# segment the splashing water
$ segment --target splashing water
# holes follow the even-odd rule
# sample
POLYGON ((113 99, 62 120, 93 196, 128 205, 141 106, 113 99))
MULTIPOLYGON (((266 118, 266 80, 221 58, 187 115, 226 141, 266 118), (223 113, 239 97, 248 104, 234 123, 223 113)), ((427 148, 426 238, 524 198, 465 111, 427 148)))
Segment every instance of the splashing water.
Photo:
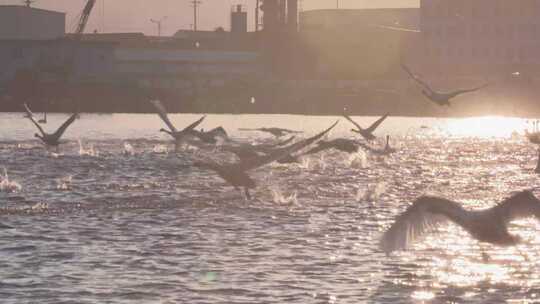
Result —
POLYGON ((72 176, 68 176, 57 180, 57 184, 56 189, 65 191, 66 190, 71 190, 71 188, 72 176))
POLYGON ((272 194, 273 200, 274 203, 283 204, 287 204, 294 205, 298 203, 297 198, 297 192, 295 191, 289 196, 284 195, 280 189, 276 188, 271 188, 270 190, 272 194))
POLYGON ((127 156, 131 156, 135 155, 135 151, 132 145, 126 142, 124 142, 123 147, 124 149, 123 154, 127 156))
POLYGON ((158 144, 154 146, 152 150, 154 154, 168 154, 169 152, 168 147, 164 145, 160 144, 158 144))
POLYGON ((19 192, 22 188, 22 186, 18 183, 14 181, 10 181, 7 173, 7 169, 3 167, 4 175, 0 177, 0 192, 12 193, 19 192))
POLYGON ((41 203, 37 203, 31 206, 29 209, 33 211, 43 211, 48 209, 49 207, 47 203, 39 202, 41 203))
POLYGON ((358 152, 351 155, 349 157, 345 162, 348 167, 350 167, 360 169, 367 168, 368 166, 368 161, 366 153, 363 151, 358 151, 358 152))
POLYGON ((90 145, 88 149, 85 149, 80 139, 78 139, 79 149, 79 155, 82 156, 88 156, 95 157, 99 156, 99 152, 95 149, 93 145, 90 145))
POLYGON ((376 184, 368 184, 368 186, 364 189, 358 189, 356 196, 356 200, 360 202, 361 201, 366 201, 371 202, 379 200, 380 196, 385 193, 386 189, 386 183, 382 182, 380 182, 376 184))

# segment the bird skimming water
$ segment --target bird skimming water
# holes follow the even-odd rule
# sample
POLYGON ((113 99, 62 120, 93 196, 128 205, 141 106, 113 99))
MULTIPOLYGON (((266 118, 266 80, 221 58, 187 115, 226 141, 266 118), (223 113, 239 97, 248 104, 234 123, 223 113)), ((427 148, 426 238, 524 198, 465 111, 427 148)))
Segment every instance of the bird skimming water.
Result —
POLYGON ((78 113, 75 113, 70 116, 69 119, 64 122, 57 130, 57 131, 51 134, 46 133, 36 120, 34 118, 32 113, 26 104, 23 105, 27 114, 27 118, 35 125, 41 134, 42 135, 35 133, 35 137, 39 138, 43 143, 50 147, 55 147, 58 149, 59 144, 61 143, 60 140, 61 137, 69 126, 74 122, 78 115, 78 113))
POLYGON ((247 198, 252 199, 248 190, 256 187, 256 182, 248 175, 248 171, 252 170, 283 158, 308 146, 321 138, 336 126, 338 122, 336 121, 331 127, 314 136, 282 148, 277 149, 266 155, 260 156, 256 156, 246 159, 241 159, 238 163, 228 164, 220 164, 213 162, 204 162, 198 161, 194 163, 194 166, 204 169, 208 169, 216 172, 224 180, 237 189, 243 188, 247 198))
POLYGON ((375 139, 376 137, 373 133, 379 126, 388 116, 389 115, 388 113, 383 116, 374 122, 372 125, 365 129, 363 128, 351 118, 347 115, 343 114, 344 117, 354 125, 355 125, 357 129, 352 129, 350 130, 361 135, 367 140, 370 141, 375 139))
POLYGON ((519 237, 512 235, 508 232, 507 226, 510 221, 533 216, 540 220, 540 202, 531 191, 522 191, 506 199, 497 205, 488 209, 468 211, 463 208, 459 203, 443 198, 428 196, 423 196, 415 200, 407 210, 397 217, 394 223, 384 234, 380 242, 380 248, 387 253, 397 250, 405 249, 417 239, 439 224, 451 221, 465 229, 471 236, 479 241, 503 246, 516 245, 519 241, 519 237))
POLYGON ((238 130, 245 131, 258 131, 270 133, 276 137, 281 137, 288 134, 303 133, 300 131, 296 131, 282 128, 278 128, 272 127, 274 128, 259 128, 253 129, 245 128, 241 128, 238 130))
POLYGON ((165 128, 160 129, 161 132, 165 132, 171 136, 177 141, 182 141, 187 136, 196 136, 193 132, 196 127, 207 117, 205 116, 201 117, 200 119, 194 122, 182 130, 178 131, 169 119, 168 116, 167 111, 163 105, 159 100, 151 100, 150 102, 156 109, 159 116, 167 126, 169 130, 163 129, 165 128))

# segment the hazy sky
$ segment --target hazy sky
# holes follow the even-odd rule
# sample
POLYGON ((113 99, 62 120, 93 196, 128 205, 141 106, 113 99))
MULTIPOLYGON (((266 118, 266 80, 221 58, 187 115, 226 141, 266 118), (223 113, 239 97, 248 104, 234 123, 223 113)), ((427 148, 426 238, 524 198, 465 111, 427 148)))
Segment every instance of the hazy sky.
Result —
MULTIPOLYGON (((87 33, 96 29, 101 32, 142 32, 153 35, 157 34, 157 26, 150 22, 150 18, 157 19, 167 16, 166 20, 162 23, 162 34, 170 35, 179 29, 190 29, 193 22, 193 10, 189 0, 97 0, 97 4, 89 21, 87 33)), ((229 26, 229 13, 233 4, 247 4, 250 24, 250 30, 253 26, 253 12, 256 0, 202 0, 199 13, 199 29, 213 29, 219 26, 224 26, 227 30, 229 26)), ((67 31, 72 32, 75 27, 75 20, 87 1, 83 0, 36 0, 35 7, 67 12, 67 31)), ((420 0, 339 0, 340 7, 344 8, 381 7, 417 7, 420 0)), ((302 4, 304 10, 336 7, 336 0, 299 0, 302 4)), ((21 4, 23 0, 0 0, 0 4, 21 4)))

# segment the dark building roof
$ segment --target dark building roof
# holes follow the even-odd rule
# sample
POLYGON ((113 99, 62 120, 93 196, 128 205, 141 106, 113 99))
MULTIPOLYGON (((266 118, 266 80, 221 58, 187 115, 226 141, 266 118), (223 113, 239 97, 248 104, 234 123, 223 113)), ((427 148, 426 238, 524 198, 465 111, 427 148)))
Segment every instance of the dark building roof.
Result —
POLYGON ((43 9, 40 8, 30 7, 19 5, 0 5, 0 10, 5 9, 11 9, 28 10, 38 12, 54 14, 66 15, 66 13, 65 12, 61 12, 43 9))

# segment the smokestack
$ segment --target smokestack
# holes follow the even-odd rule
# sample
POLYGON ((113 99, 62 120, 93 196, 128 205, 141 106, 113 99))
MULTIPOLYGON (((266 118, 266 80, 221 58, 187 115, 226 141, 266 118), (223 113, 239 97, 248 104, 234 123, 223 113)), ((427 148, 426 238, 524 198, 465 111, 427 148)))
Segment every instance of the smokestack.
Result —
POLYGON ((297 32, 298 30, 298 0, 287 0, 287 20, 288 28, 290 32, 297 32))
POLYGON ((236 5, 232 7, 231 16, 231 33, 246 33, 247 31, 247 12, 245 12, 242 6, 243 5, 236 5))
POLYGON ((279 22, 279 5, 278 0, 263 0, 262 11, 263 9, 263 30, 266 32, 275 32, 278 30, 279 22))

